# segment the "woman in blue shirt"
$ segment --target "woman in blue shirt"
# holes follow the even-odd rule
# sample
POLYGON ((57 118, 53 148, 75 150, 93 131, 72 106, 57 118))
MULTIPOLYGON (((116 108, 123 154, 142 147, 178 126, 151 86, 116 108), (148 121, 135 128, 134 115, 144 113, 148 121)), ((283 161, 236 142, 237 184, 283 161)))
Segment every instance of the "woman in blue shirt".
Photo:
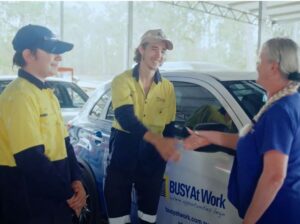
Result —
POLYGON ((228 197, 231 202, 238 210, 240 217, 244 219, 243 224, 250 224, 256 223, 265 224, 276 224, 282 223, 295 224, 300 222, 300 214, 299 210, 300 200, 300 97, 298 90, 300 80, 298 56, 298 47, 296 43, 290 39, 282 38, 274 38, 267 41, 262 47, 257 65, 257 70, 259 75, 257 81, 266 91, 268 96, 268 100, 255 117, 252 124, 246 125, 240 132, 239 136, 235 134, 222 133, 214 131, 198 131, 194 132, 190 131, 191 135, 184 143, 186 148, 193 149, 210 144, 215 144, 229 147, 237 150, 229 181, 228 192, 228 197))

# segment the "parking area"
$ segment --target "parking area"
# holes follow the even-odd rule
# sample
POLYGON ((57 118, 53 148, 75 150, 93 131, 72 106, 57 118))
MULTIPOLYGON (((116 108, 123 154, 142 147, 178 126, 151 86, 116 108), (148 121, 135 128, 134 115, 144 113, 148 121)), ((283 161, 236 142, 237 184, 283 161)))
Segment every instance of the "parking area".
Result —
POLYGON ((21 1, 0 1, 0 22, 2 37, 0 41, 0 224, 40 223, 53 224, 51 220, 66 224, 142 224, 146 223, 169 224, 280 224, 285 216, 288 224, 296 224, 298 218, 297 205, 300 200, 300 155, 296 149, 300 143, 298 139, 300 116, 298 106, 300 87, 299 59, 300 29, 300 1, 120 1, 94 1, 90 2, 60 1, 25 2, 21 1))

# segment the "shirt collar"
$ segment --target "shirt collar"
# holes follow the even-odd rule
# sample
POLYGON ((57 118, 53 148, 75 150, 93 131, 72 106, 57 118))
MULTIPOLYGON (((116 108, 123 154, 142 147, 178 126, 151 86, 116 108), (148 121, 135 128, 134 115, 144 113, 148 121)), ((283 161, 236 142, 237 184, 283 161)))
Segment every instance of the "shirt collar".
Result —
MULTIPOLYGON (((140 64, 137 64, 133 69, 132 76, 133 74, 133 77, 137 80, 135 81, 139 81, 139 68, 140 64)), ((157 84, 162 81, 161 75, 158 69, 157 69, 154 75, 154 82, 157 84)))
POLYGON ((35 77, 29 73, 22 69, 19 69, 18 74, 18 76, 25 79, 36 86, 40 89, 45 89, 50 88, 49 84, 47 82, 43 82, 35 77))

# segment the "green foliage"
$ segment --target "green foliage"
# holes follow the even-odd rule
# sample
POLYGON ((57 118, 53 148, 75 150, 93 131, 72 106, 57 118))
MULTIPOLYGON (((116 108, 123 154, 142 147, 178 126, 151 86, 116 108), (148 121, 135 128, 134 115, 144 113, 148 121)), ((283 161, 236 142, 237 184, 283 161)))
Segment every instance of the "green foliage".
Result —
POLYGON ((0 28, 1 26, 0 35, 1 35, 0 42, 0 75, 15 74, 16 71, 12 69, 12 60, 14 52, 13 48, 11 44, 13 38, 15 34, 19 28, 30 23, 44 25, 49 27, 55 32, 59 31, 59 4, 54 2, 0 2, 0 28))
MULTIPOLYGON (((18 29, 25 24, 38 24, 47 26, 66 40, 75 44, 74 50, 64 55, 62 65, 68 67, 73 67, 76 75, 82 78, 103 80, 108 79, 127 68, 128 24, 128 2, 63 2, 64 9, 63 19, 60 14, 61 2, 16 2, 0 2, 0 74, 13 74, 12 65, 13 50, 11 44, 12 39, 18 29), (63 33, 60 35, 60 22, 62 18, 63 24, 63 33)), ((217 64, 223 64, 233 68, 254 70, 257 46, 257 26, 241 23, 196 11, 159 2, 143 2, 135 1, 133 5, 133 45, 131 51, 133 56, 134 49, 138 46, 142 34, 149 29, 162 28, 174 44, 174 51, 168 52, 167 61, 205 61, 217 64)), ((272 36, 282 36, 299 37, 298 24, 284 25, 278 24, 270 28, 272 36)))
MULTIPOLYGON (((254 68, 254 63, 257 39, 256 35, 257 31, 257 27, 202 13, 201 12, 157 2, 136 2, 134 14, 134 38, 138 38, 146 30, 152 28, 163 28, 170 38, 174 43, 174 51, 169 53, 168 59, 176 61, 206 61, 212 63, 228 65, 233 68, 244 69, 254 68), (253 62, 250 62, 249 57, 253 57, 253 62)), ((138 39, 134 40, 138 43, 138 39)))
POLYGON ((76 74, 83 78, 88 77, 92 77, 100 79, 108 79, 124 70, 126 66, 127 27, 127 3, 113 2, 66 2, 65 5, 64 39, 71 41, 75 44, 74 50, 65 56, 66 65, 71 65, 74 69, 76 74))

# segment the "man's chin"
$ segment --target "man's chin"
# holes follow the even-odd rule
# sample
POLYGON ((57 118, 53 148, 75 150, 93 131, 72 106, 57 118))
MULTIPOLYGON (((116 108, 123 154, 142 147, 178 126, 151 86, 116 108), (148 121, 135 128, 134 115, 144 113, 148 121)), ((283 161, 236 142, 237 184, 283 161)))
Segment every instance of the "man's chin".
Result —
POLYGON ((152 69, 150 70, 156 71, 158 69, 160 69, 158 68, 162 65, 158 63, 156 64, 155 64, 151 66, 148 66, 152 69))

